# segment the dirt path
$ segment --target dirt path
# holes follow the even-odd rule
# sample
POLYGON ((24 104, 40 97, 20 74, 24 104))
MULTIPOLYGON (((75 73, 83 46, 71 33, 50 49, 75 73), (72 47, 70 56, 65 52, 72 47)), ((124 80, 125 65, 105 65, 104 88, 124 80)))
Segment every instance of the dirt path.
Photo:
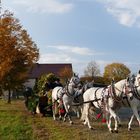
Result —
POLYGON ((139 128, 135 121, 133 127, 134 128, 133 131, 129 132, 127 130, 127 126, 126 122, 124 122, 122 127, 119 129, 119 133, 117 135, 116 133, 112 134, 108 131, 106 124, 103 124, 99 121, 97 121, 93 123, 94 129, 92 130, 90 130, 79 121, 78 119, 74 118, 73 119, 74 123, 75 124, 71 125, 67 122, 59 121, 54 121, 52 117, 42 117, 39 115, 34 115, 36 116, 31 115, 25 107, 23 101, 18 101, 20 102, 14 102, 11 104, 11 108, 9 105, 9 109, 18 108, 18 109, 25 119, 25 123, 27 123, 31 126, 32 130, 33 140, 77 140, 94 140, 92 139, 99 140, 139 140, 140 137, 139 128))

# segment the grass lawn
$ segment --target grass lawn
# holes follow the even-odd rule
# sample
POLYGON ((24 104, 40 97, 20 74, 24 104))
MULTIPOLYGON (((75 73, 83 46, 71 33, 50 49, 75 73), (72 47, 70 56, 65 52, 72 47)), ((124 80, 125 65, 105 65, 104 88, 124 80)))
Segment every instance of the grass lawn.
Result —
POLYGON ((130 132, 127 131, 127 125, 125 121, 123 125, 120 129, 119 127, 119 132, 118 134, 114 133, 113 134, 109 133, 109 132, 106 125, 99 122, 94 122, 93 124, 94 128, 93 130, 89 130, 85 125, 84 127, 78 119, 74 119, 74 123, 75 124, 71 125, 67 122, 57 121, 53 121, 52 117, 42 117, 38 115, 32 116, 26 109, 24 105, 24 101, 22 100, 12 101, 11 104, 7 104, 4 100, 0 100, 0 140, 94 140, 139 140, 140 138, 140 129, 137 124, 135 121, 133 127, 133 130, 130 132))

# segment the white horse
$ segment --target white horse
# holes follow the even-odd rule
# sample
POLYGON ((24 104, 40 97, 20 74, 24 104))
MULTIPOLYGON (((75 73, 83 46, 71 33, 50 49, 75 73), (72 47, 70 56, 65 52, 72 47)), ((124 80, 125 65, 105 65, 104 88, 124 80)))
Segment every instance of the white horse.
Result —
MULTIPOLYGON (((128 80, 129 80, 129 87, 131 88, 131 92, 133 96, 132 96, 129 98, 127 98, 127 97, 121 100, 122 102, 121 107, 129 107, 131 108, 133 113, 130 120, 128 124, 128 129, 129 131, 132 130, 131 125, 134 118, 135 116, 137 120, 140 127, 140 117, 138 111, 138 110, 140 107, 140 70, 136 77, 133 77, 131 80, 131 76, 128 80)), ((120 124, 120 120, 118 120, 119 122, 120 124)))
POLYGON ((140 106, 140 70, 136 77, 133 77, 132 81, 131 81, 133 84, 132 88, 131 86, 133 94, 133 98, 129 101, 130 103, 130 107, 132 108, 133 114, 131 117, 131 118, 128 124, 128 130, 131 130, 131 125, 134 117, 136 117, 137 120, 140 127, 140 117, 138 111, 138 110, 140 106))
POLYGON ((64 116, 64 120, 65 122, 67 115, 71 124, 73 123, 71 119, 70 113, 73 100, 74 100, 75 91, 75 87, 79 84, 80 80, 78 76, 76 75, 74 75, 70 80, 68 84, 67 84, 65 88, 59 87, 55 87, 52 91, 52 95, 53 111, 53 117, 55 121, 56 119, 55 115, 56 109, 55 111, 56 107, 56 105, 59 101, 59 103, 62 102, 63 102, 64 107, 66 112, 64 116))
POLYGON ((85 121, 84 123, 85 125, 87 124, 90 129, 92 128, 89 119, 89 107, 90 109, 91 104, 96 108, 101 109, 104 114, 105 112, 105 114, 107 121, 107 125, 110 132, 114 132, 113 131, 111 127, 111 118, 113 117, 115 121, 115 126, 114 131, 117 132, 118 132, 118 121, 119 117, 117 116, 117 112, 120 107, 121 107, 122 104, 122 100, 126 95, 129 101, 130 99, 131 101, 132 93, 130 86, 129 88, 128 81, 125 79, 118 82, 112 86, 112 85, 107 88, 95 87, 89 89, 84 93, 83 98, 85 103, 84 103, 82 115, 81 119, 85 121))
POLYGON ((83 107, 83 103, 82 105, 83 101, 83 93, 88 89, 94 86, 94 81, 89 82, 87 81, 86 81, 82 84, 81 82, 80 86, 78 86, 75 92, 75 97, 73 103, 73 107, 72 108, 75 113, 76 113, 78 119, 79 118, 80 118, 82 113, 83 107))

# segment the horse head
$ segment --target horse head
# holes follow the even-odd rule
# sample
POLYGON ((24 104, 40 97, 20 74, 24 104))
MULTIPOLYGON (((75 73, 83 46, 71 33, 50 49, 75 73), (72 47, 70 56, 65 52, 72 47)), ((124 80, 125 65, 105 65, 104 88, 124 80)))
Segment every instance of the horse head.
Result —
POLYGON ((129 95, 130 97, 131 95, 130 99, 134 97, 131 97, 133 96, 139 99, 140 99, 140 70, 138 74, 136 75, 138 76, 133 75, 127 78, 126 87, 127 85, 128 89, 130 89, 129 93, 131 94, 129 95))
POLYGON ((132 99, 133 98, 133 94, 134 90, 133 91, 134 84, 134 80, 132 76, 131 77, 127 77, 125 84, 124 92, 127 96, 128 97, 130 98, 128 99, 132 99))
POLYGON ((135 78, 135 86, 140 86, 140 70, 139 72, 135 78))
POLYGON ((75 87, 80 83, 80 77, 79 79, 78 75, 74 75, 70 80, 69 84, 70 84, 75 87))
POLYGON ((130 99, 133 98, 133 86, 132 82, 131 82, 129 77, 126 79, 124 79, 117 82, 118 83, 113 84, 113 87, 111 86, 113 88, 112 91, 113 95, 115 98, 118 97, 124 97, 122 98, 127 97, 130 99))

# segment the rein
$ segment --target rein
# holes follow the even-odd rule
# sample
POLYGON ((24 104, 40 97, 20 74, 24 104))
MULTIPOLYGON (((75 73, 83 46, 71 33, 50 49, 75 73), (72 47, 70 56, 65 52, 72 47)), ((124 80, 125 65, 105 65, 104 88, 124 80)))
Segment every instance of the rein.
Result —
POLYGON ((109 95, 112 95, 108 97, 110 97, 116 101, 117 102, 121 102, 123 100, 120 100, 123 93, 124 92, 118 89, 118 88, 113 85, 112 85, 107 89, 109 89, 108 93, 109 91, 109 95), (117 90, 121 93, 120 96, 121 97, 117 97, 115 89, 116 90, 117 90))
POLYGON ((95 102, 99 102, 97 101, 101 100, 101 98, 97 99, 96 99, 83 102, 79 103, 75 103, 71 105, 74 106, 78 106, 82 105, 86 103, 95 102))
POLYGON ((114 101, 120 102, 124 99, 122 98, 123 94, 125 95, 127 99, 127 95, 130 93, 133 93, 134 89, 131 85, 131 89, 129 92, 128 87, 128 85, 127 87, 125 83, 124 85, 122 91, 113 85, 110 87, 112 88, 111 93, 113 94, 112 98, 116 100, 114 101), (120 93, 120 97, 117 97, 116 94, 115 90, 119 91, 120 93), (123 91, 124 88, 126 90, 123 91))

